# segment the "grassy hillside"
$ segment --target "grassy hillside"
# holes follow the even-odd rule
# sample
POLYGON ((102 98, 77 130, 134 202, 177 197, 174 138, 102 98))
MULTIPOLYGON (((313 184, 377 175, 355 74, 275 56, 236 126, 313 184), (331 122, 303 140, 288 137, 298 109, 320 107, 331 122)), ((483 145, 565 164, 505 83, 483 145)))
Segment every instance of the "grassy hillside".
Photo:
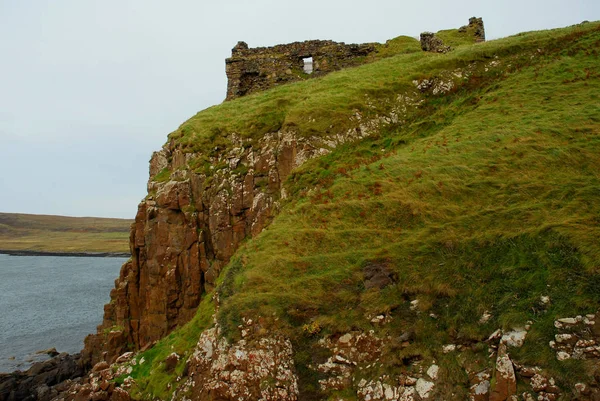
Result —
MULTIPOLYGON (((227 337, 238 340, 242 318, 264 318, 267 329, 284 333, 293 340, 304 398, 323 399, 318 389, 319 375, 310 369, 318 337, 355 330, 373 330, 381 337, 389 335, 393 340, 386 344, 380 372, 390 374, 408 369, 405 362, 415 358, 440 360, 441 399, 451 393, 465 400, 468 382, 459 367, 490 364, 486 348, 473 346, 462 359, 438 352, 443 344, 479 344, 498 328, 510 328, 533 323, 524 347, 511 354, 522 363, 546 368, 561 386, 571 386, 594 372, 587 361, 558 361, 549 347, 555 318, 596 312, 600 306, 600 93, 600 23, 590 23, 564 29, 529 33, 476 45, 463 45, 447 55, 420 53, 399 54, 375 63, 245 97, 202 111, 170 136, 194 150, 215 142, 227 146, 221 134, 235 132, 251 139, 286 126, 306 136, 345 131, 352 113, 374 116, 386 112, 391 99, 414 88, 413 80, 433 79, 446 71, 473 68, 469 81, 443 95, 428 94, 423 104, 401 124, 392 125, 362 142, 341 146, 327 156, 307 162, 287 180, 291 196, 269 228, 241 248, 221 276, 219 321, 227 337), (392 283, 380 289, 366 285, 366 275, 373 266, 386 272, 392 283), (381 313, 393 317, 386 326, 373 326, 368 319, 381 313), (414 340, 406 347, 394 340, 408 330, 413 331, 414 340), (539 297, 550 296, 551 303, 542 309, 539 297), (492 315, 486 323, 478 322, 485 311, 492 315), (418 300, 417 311, 410 309, 413 300, 418 300)), ((174 378, 159 367, 175 342, 183 355, 194 345, 194 338, 186 337, 197 321, 208 322, 210 294, 201 306, 196 321, 165 339, 146 355, 155 369, 134 374, 140 394, 165 396, 163 383, 174 378)))
POLYGON ((53 252, 68 253, 93 252, 125 253, 129 252, 128 240, 129 236, 129 228, 133 221, 126 219, 99 218, 93 217, 74 217, 43 215, 0 213, 0 250, 9 251, 53 252))
MULTIPOLYGON (((540 48, 562 46, 567 31, 562 32, 544 31, 518 35, 507 40, 499 40, 480 44, 464 44, 466 40, 456 29, 438 32, 452 43, 464 43, 447 56, 419 51, 419 41, 402 35, 381 46, 374 58, 379 61, 316 78, 281 86, 213 106, 198 113, 169 135, 169 139, 178 143, 188 152, 202 152, 202 158, 191 163, 190 167, 199 171, 209 173, 206 148, 216 154, 232 146, 227 137, 233 132, 249 140, 256 140, 265 134, 283 129, 291 130, 302 136, 315 136, 319 137, 343 133, 357 124, 351 119, 359 113, 364 120, 388 113, 398 95, 414 89, 413 81, 457 68, 465 68, 475 62, 484 62, 496 57, 509 57, 540 48)), ((164 171, 161 179, 168 179, 164 171)), ((527 64, 531 60, 519 60, 527 64)))

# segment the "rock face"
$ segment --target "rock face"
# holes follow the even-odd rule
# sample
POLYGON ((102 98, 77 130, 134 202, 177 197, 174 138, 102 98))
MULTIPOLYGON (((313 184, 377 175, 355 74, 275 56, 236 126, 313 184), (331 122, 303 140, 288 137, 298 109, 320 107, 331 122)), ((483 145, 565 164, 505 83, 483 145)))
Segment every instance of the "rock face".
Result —
POLYGON ((311 158, 328 153, 331 148, 342 142, 355 140, 369 134, 367 126, 363 125, 345 134, 327 138, 301 138, 290 132, 279 132, 266 135, 254 144, 233 134, 228 137, 231 147, 210 159, 213 175, 191 171, 186 162, 200 155, 183 152, 173 141, 165 145, 161 151, 155 152, 150 163, 151 177, 148 184, 148 196, 140 203, 130 236, 131 260, 124 264, 111 295, 111 302, 105 306, 103 322, 96 335, 87 336, 84 357, 92 364, 104 359, 111 363, 119 355, 130 349, 140 349, 163 337, 178 325, 190 321, 203 294, 214 286, 219 274, 244 238, 258 234, 269 222, 278 206, 278 200, 286 195, 282 188, 282 183, 292 170, 311 158), (155 174, 166 168, 173 172, 167 181, 155 180, 155 174))
POLYGON ((249 48, 245 42, 239 42, 232 50, 232 56, 226 60, 226 71, 228 79, 227 95, 226 99, 229 100, 258 91, 262 91, 274 86, 296 81, 303 79, 306 75, 305 69, 305 59, 313 59, 306 61, 312 63, 311 69, 314 76, 320 76, 330 72, 361 64, 362 58, 375 50, 375 44, 352 44, 348 45, 327 40, 309 40, 311 41, 297 42, 271 47, 249 48))

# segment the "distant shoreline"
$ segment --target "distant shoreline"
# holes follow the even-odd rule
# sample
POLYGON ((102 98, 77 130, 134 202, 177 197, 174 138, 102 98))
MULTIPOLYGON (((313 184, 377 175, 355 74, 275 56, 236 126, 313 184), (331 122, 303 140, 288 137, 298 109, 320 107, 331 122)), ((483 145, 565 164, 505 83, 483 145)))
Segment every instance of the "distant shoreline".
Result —
POLYGON ((0 249, 0 254, 6 254, 12 256, 50 256, 73 257, 121 257, 128 258, 132 255, 127 252, 58 252, 44 251, 22 250, 6 250, 0 249))

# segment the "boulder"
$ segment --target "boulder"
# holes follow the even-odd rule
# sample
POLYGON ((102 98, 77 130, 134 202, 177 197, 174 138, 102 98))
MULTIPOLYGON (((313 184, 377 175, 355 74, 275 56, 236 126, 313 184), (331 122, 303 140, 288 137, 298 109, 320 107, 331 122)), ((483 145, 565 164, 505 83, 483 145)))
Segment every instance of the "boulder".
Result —
POLYGON ((395 282, 396 280, 395 276, 393 272, 385 262, 370 262, 363 268, 363 272, 365 289, 376 288, 382 289, 395 282))
POLYGON ((57 393, 52 387, 57 385, 61 382, 81 376, 85 374, 85 367, 79 354, 70 355, 65 353, 62 353, 47 361, 35 363, 31 368, 24 372, 18 371, 8 374, 0 374, 0 400, 32 400, 47 401, 54 397, 57 393))
POLYGON ((165 370, 168 372, 172 372, 175 368, 180 359, 179 355, 175 353, 171 353, 165 360, 165 370))
POLYGON ((501 343, 498 350, 498 354, 496 362, 496 380, 495 385, 490 394, 490 401, 504 401, 509 400, 512 396, 516 395, 517 388, 516 383, 516 378, 513 364, 507 352, 507 344, 501 343))

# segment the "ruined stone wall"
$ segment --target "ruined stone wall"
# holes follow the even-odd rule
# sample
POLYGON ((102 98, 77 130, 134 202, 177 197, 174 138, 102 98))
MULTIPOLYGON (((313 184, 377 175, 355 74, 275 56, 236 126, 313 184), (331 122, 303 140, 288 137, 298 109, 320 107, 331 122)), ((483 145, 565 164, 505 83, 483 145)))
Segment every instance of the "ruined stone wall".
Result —
POLYGON ((97 334, 88 336, 85 341, 84 360, 92 365, 102 360, 111 363, 125 351, 142 349, 149 346, 192 318, 203 295, 214 287, 220 272, 245 238, 257 235, 268 225, 277 209, 279 199, 286 196, 282 186, 290 172, 310 159, 327 153, 338 144, 359 139, 369 134, 369 125, 361 121, 357 128, 336 136, 305 138, 288 131, 268 133, 255 144, 234 134, 227 136, 231 146, 217 156, 210 158, 211 166, 226 165, 208 177, 187 167, 188 161, 200 155, 185 152, 173 140, 154 154, 150 162, 150 179, 148 183, 148 195, 140 204, 130 235, 131 259, 123 265, 110 295, 112 300, 104 308, 104 318, 97 334), (156 175, 165 168, 173 172, 168 181, 155 181, 156 175))
MULTIPOLYGON (((444 43, 441 38, 440 38, 431 32, 423 32, 420 36, 420 42, 422 50, 424 51, 440 53, 445 53, 451 50, 451 47, 444 43)), ((482 18, 470 17, 468 25, 463 26, 458 29, 458 32, 462 34, 472 35, 474 39, 475 43, 484 42, 485 40, 485 31, 482 18)))
MULTIPOLYGON (((240 42, 233 48, 231 57, 226 60, 226 71, 228 82, 226 100, 230 100, 280 85, 305 79, 312 76, 319 76, 345 68, 359 65, 365 63, 365 57, 377 50, 377 44, 373 43, 359 44, 348 44, 325 40, 310 40, 268 47, 249 48, 245 42, 240 42), (304 59, 312 57, 313 72, 309 75, 303 71, 304 59)), ((424 51, 441 52, 446 52, 451 49, 432 33, 426 32, 421 35, 421 46, 424 51)), ((477 42, 485 41, 485 32, 482 18, 471 17, 468 24, 460 28, 458 32, 472 34, 477 42)))
POLYGON ((483 18, 471 17, 467 26, 463 26, 459 28, 459 32, 466 32, 471 28, 475 37, 475 41, 479 43, 485 41, 485 32, 483 18))
POLYGON ((226 60, 226 72, 228 79, 227 95, 226 99, 231 100, 251 93, 268 89, 275 86, 304 79, 308 76, 303 70, 304 64, 303 59, 313 57, 313 71, 311 76, 319 76, 334 71, 361 64, 364 57, 376 50, 375 44, 352 44, 348 45, 331 41, 311 40, 271 47, 249 48, 245 42, 239 42, 232 50, 232 56, 226 60))

